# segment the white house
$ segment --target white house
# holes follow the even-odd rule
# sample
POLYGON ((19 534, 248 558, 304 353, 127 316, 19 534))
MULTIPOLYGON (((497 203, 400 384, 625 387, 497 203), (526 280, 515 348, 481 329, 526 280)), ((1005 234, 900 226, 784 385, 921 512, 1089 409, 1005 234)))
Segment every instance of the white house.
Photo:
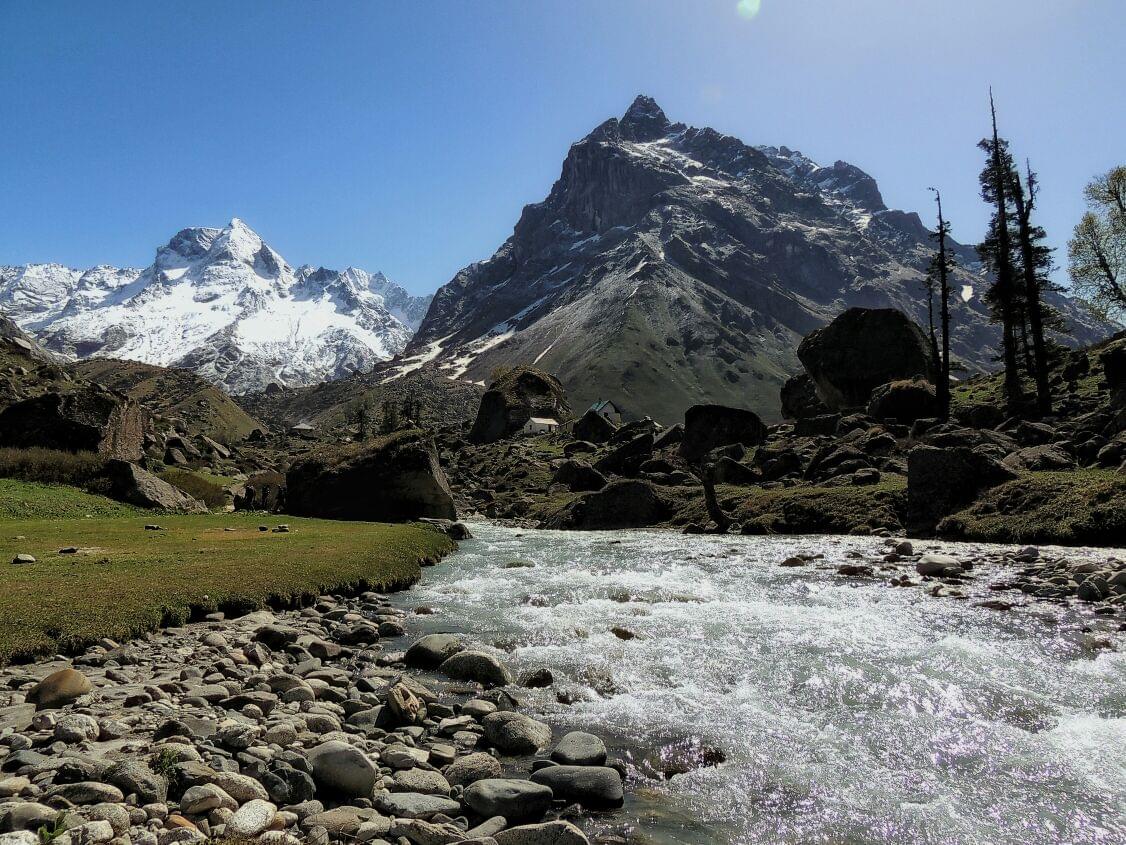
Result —
POLYGON ((611 400, 600 400, 591 406, 590 410, 594 411, 616 425, 620 425, 622 416, 620 408, 611 400))
POLYGON ((558 430, 559 424, 557 420, 552 418, 543 418, 531 417, 525 424, 522 429, 522 433, 526 434, 547 433, 553 433, 558 430))

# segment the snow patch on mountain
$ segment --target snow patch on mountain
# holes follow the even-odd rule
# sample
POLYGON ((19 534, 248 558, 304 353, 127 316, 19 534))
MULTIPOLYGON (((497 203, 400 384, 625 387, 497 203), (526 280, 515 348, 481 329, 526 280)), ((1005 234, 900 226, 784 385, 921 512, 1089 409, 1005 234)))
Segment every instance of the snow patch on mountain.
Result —
POLYGON ((158 250, 153 264, 144 270, 99 266, 83 272, 52 263, 0 268, 0 310, 49 348, 72 358, 113 357, 160 365, 186 367, 235 394, 262 389, 271 382, 296 387, 342 377, 388 359, 402 351, 425 315, 431 297, 414 297, 382 275, 354 268, 338 271, 304 266, 294 269, 253 230, 237 218, 224 228, 197 227, 182 230, 158 250))

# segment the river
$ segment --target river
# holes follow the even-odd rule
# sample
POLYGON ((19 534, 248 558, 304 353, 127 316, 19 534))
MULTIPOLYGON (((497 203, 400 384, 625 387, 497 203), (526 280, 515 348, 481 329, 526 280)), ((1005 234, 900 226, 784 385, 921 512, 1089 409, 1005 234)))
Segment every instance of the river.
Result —
POLYGON ((626 808, 598 822, 607 830, 634 828, 634 843, 825 843, 1126 843, 1126 654, 1094 647, 1082 628, 1094 617, 1070 607, 1029 601, 1011 611, 986 610, 970 600, 931 597, 919 588, 890 588, 884 580, 851 580, 814 567, 784 568, 776 564, 795 553, 825 553, 827 565, 843 562, 848 551, 876 552, 879 540, 853 537, 700 537, 658 532, 564 533, 477 524, 459 552, 424 573, 423 582, 397 599, 406 607, 429 605, 440 613, 417 617, 416 630, 463 632, 504 653, 517 672, 546 666, 556 676, 554 688, 522 691, 529 708, 562 729, 584 728, 600 734, 635 768, 626 808), (684 747, 721 750, 726 761, 667 779, 645 777, 647 754, 684 747))

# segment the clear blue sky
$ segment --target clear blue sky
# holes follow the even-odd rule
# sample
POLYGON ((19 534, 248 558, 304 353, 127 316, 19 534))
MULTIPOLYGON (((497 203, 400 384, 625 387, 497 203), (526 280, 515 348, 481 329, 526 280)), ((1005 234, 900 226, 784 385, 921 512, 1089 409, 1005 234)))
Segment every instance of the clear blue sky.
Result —
POLYGON ((673 120, 714 127, 753 144, 787 144, 826 164, 842 157, 875 175, 890 206, 931 213, 930 184, 942 187, 957 238, 976 241, 987 214, 975 191, 981 159, 974 145, 987 129, 987 85, 997 90, 1002 130, 1043 175, 1042 220, 1056 245, 1063 245, 1082 210, 1081 188, 1093 174, 1126 161, 1126 3, 1121 0, 765 0, 743 0, 742 15, 735 0, 513 0, 498 2, 253 2, 29 2, 0 0, 0 264, 55 261, 79 267, 102 263, 143 266, 178 228, 244 218, 293 264, 380 269, 416 292, 433 290, 469 262, 487 257, 510 233, 523 205, 545 197, 569 145, 643 92, 654 96, 673 120))

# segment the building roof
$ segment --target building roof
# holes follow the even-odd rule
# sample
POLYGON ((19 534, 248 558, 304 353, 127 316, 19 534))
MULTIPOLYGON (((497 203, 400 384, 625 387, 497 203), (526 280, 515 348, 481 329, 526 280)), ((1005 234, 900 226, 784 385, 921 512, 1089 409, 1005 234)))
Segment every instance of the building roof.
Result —
POLYGON ((557 420, 553 418, 543 418, 531 417, 528 422, 543 425, 553 425, 557 426, 559 424, 557 420))
POLYGON ((615 412, 620 412, 620 408, 610 399, 596 401, 595 405, 592 405, 590 410, 597 412, 601 412, 609 407, 613 408, 615 412))

